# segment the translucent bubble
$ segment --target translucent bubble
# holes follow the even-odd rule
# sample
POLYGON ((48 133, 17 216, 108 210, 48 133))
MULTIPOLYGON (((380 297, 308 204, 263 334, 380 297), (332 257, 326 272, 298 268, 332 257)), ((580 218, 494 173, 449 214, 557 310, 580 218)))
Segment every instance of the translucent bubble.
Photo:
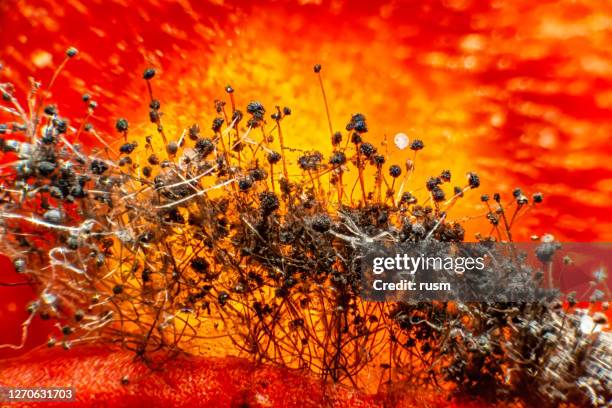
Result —
POLYGON ((408 136, 404 133, 397 133, 394 137, 394 142, 397 147, 401 150, 405 149, 408 145, 409 144, 409 140, 408 136))

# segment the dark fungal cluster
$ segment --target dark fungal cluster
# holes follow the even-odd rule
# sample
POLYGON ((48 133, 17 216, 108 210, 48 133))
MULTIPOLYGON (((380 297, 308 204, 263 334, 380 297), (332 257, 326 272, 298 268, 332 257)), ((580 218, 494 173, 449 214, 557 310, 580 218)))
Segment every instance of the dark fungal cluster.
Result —
MULTIPOLYGON (((446 169, 422 182, 411 178, 424 142, 415 139, 410 146, 412 158, 404 163, 389 163, 369 135, 366 116, 360 113, 352 114, 342 133, 331 129, 331 155, 308 150, 292 161, 282 133, 293 112, 287 107, 267 110, 261 102, 252 101, 239 111, 234 88, 225 88, 227 101, 214 101, 210 125, 187 124, 182 136, 173 138, 164 131, 162 105, 152 91, 157 72, 150 68, 142 74, 149 90, 149 119, 155 126, 153 136, 135 135, 125 117, 110 118, 118 135, 116 143, 107 142, 89 125, 72 127, 42 92, 31 117, 21 109, 10 84, 0 83, 3 100, 13 121, 0 124, 3 158, 12 165, 3 168, 0 196, 1 252, 11 257, 15 267, 39 292, 28 308, 32 318, 55 319, 60 329, 48 344, 68 349, 85 341, 118 343, 142 358, 155 351, 179 352, 196 350, 207 338, 223 336, 235 352, 258 361, 311 370, 325 379, 361 386, 368 370, 378 370, 388 384, 413 382, 424 388, 450 384, 455 392, 465 395, 476 392, 493 400, 543 402, 599 405, 610 397, 605 378, 596 373, 596 360, 610 352, 577 329, 566 335, 563 322, 578 320, 573 307, 563 309, 554 298, 538 304, 473 304, 386 302, 365 302, 361 296, 360 246, 379 240, 398 242, 461 242, 466 238, 462 225, 448 218, 453 206, 481 186, 477 173, 456 176, 446 169), (90 150, 79 145, 79 132, 92 132, 101 144, 90 150), (549 388, 552 373, 563 376, 563 390, 549 388), (585 368, 580 379, 573 378, 575 366, 585 368), (541 363, 551 355, 559 357, 556 363, 541 363)), ((518 189, 508 201, 497 194, 480 196, 493 230, 479 238, 483 246, 495 240, 512 241, 512 228, 518 216, 544 199, 539 192, 530 198, 518 189)), ((88 95, 84 100, 90 113, 97 107, 88 95)), ((313 67, 320 80, 321 66, 313 67)))

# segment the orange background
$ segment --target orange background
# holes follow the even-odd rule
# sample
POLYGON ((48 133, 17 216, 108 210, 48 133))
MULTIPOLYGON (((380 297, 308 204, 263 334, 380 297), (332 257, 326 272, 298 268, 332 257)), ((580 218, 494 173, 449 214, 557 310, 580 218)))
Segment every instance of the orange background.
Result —
MULTIPOLYGON (((543 191, 546 202, 523 219, 514 234, 519 240, 549 232, 564 241, 611 241, 612 219, 608 210, 612 201, 612 173, 610 139, 612 120, 612 3, 595 0, 563 1, 471 1, 467 0, 366 2, 250 1, 227 4, 221 1, 99 1, 6 0, 0 1, 0 59, 5 65, 0 81, 14 81, 19 89, 17 96, 24 102, 29 75, 46 83, 69 45, 81 50, 55 85, 51 100, 76 127, 86 112, 79 95, 89 91, 100 106, 91 122, 113 140, 115 120, 122 115, 130 120, 132 137, 141 138, 156 131, 148 121, 145 84, 141 77, 143 69, 152 65, 159 70, 153 84, 156 97, 161 100, 167 132, 177 139, 184 127, 196 122, 207 130, 214 115, 213 100, 225 98, 224 85, 232 84, 241 107, 252 99, 261 100, 271 113, 274 104, 291 106, 294 114, 283 123, 290 145, 327 151, 331 149, 321 94, 311 65, 321 62, 334 128, 341 131, 353 112, 366 114, 370 130, 366 138, 379 146, 398 132, 424 140, 426 147, 419 155, 411 189, 419 192, 426 177, 449 167, 460 186, 467 171, 478 171, 482 181, 481 191, 471 192, 449 216, 464 221, 470 239, 475 231, 489 232, 478 195, 498 191, 507 194, 518 185, 528 192, 543 191)), ((24 303, 32 295, 28 287, 0 287, 0 321, 3 327, 15 327, 0 334, 0 342, 19 341, 19 323, 25 318, 24 303)), ((36 320, 28 347, 43 341, 49 328, 36 320)), ((0 259, 0 282, 19 281, 4 258, 0 259)), ((402 163, 407 155, 388 144, 390 163, 402 163)))

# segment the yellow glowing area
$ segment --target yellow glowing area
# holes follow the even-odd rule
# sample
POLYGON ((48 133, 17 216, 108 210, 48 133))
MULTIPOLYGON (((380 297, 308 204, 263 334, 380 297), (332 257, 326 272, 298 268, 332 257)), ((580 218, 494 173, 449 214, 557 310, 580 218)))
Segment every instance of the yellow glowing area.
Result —
MULTIPOLYGON (((557 211, 557 200, 600 209, 608 204, 611 195, 605 178, 595 187, 580 187, 580 181, 568 183, 567 174, 573 171, 591 172, 593 164, 605 161, 610 124, 582 114, 573 106, 554 103, 584 97, 596 77, 610 75, 610 67, 600 62, 607 51, 599 46, 607 36, 606 16, 599 11, 572 23, 550 5, 509 13, 510 5, 500 4, 492 12, 496 19, 473 18, 474 30, 500 32, 496 37, 473 33, 445 38, 444 51, 428 50, 424 44, 412 42, 424 27, 388 23, 393 6, 382 7, 379 13, 357 23, 341 22, 334 32, 319 30, 301 15, 283 15, 283 7, 255 16, 241 10, 230 16, 228 25, 216 31, 199 22, 194 29, 206 44, 202 50, 193 45, 173 56, 142 49, 148 66, 163 65, 153 92, 162 101, 163 121, 168 134, 177 141, 187 126, 195 122, 206 130, 214 116, 213 99, 229 100, 223 89, 232 84, 239 110, 252 100, 259 100, 271 113, 276 105, 292 107, 293 115, 282 123, 287 145, 300 149, 317 149, 326 155, 332 150, 321 90, 311 66, 320 62, 334 130, 343 131, 352 113, 361 112, 368 118, 367 140, 389 155, 388 163, 403 165, 412 153, 395 148, 393 136, 402 131, 411 139, 423 139, 427 148, 419 154, 413 180, 422 180, 448 168, 453 172, 453 183, 462 186, 467 171, 478 171, 483 181, 483 191, 508 191, 520 185, 533 191, 544 190, 554 198, 549 211, 557 211), (542 77, 522 75, 520 67, 538 59, 551 58, 561 32, 585 54, 578 59, 565 59, 556 66, 556 78, 543 71, 542 77), (590 33, 587 45, 578 31, 590 33), (572 79, 577 72, 585 72, 583 79, 572 79), (503 33, 511 28, 517 31, 512 37, 503 33), (547 20, 537 23, 538 16, 546 14, 547 20), (308 31, 309 41, 299 40, 308 31), (519 18, 524 24, 514 27, 519 18)), ((471 221, 465 225, 471 238, 474 232, 486 230, 485 209, 474 194, 454 209, 449 218, 471 221)), ((142 140, 146 134, 155 134, 155 126, 148 124, 146 106, 117 102, 117 107, 134 124, 131 136, 142 140)), ((606 227, 590 218, 558 213, 554 218, 579 230, 592 227, 594 236, 606 237, 606 227)), ((547 232, 534 214, 518 227, 523 240, 533 233, 547 232)), ((126 95, 146 94, 143 82, 127 83, 126 95)), ((605 92, 596 97, 597 109, 607 109, 605 92)), ((407 187, 417 195, 423 192, 424 186, 414 181, 407 187)), ((185 36, 165 27, 180 39, 185 36)), ((268 119, 267 130, 275 125, 268 119)), ((289 162, 295 164, 296 153, 289 162)))

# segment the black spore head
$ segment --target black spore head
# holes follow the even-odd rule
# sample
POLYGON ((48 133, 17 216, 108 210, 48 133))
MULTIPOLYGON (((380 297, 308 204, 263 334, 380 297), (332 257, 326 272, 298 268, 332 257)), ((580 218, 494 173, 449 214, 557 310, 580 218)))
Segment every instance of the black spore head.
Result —
POLYGON ((259 195, 260 203, 260 209, 263 215, 266 216, 270 215, 280 207, 279 199, 275 193, 269 191, 265 191, 259 195))
POLYGON ((450 170, 443 170, 441 173, 440 178, 445 182, 450 182, 451 180, 451 174, 450 170))
POLYGON ((125 132, 128 130, 129 124, 126 118, 121 118, 117 120, 115 126, 118 132, 125 132))
POLYGON ((252 101, 246 106, 246 111, 253 116, 256 120, 260 121, 264 119, 265 109, 261 102, 257 101, 252 101))
POLYGON ((66 55, 68 58, 72 58, 78 54, 78 50, 74 47, 69 47, 66 51, 66 55))
POLYGON ((195 145, 195 150, 203 157, 205 157, 209 155, 215 150, 215 146, 211 139, 205 138, 200 138, 202 139, 198 139, 195 145))
POLYGON ((402 172, 402 170, 400 166, 396 165, 391 165, 389 168, 389 175, 394 178, 396 178, 400 176, 402 172))
POLYGON ((143 73, 143 79, 148 80, 152 79, 155 76, 156 72, 154 68, 146 68, 143 73))
POLYGON ((469 172, 467 176, 468 182, 469 185, 471 189, 478 188, 480 185, 480 180, 479 176, 475 173, 473 172, 469 172))
POLYGON ((366 133, 368 130, 365 115, 357 113, 352 115, 351 119, 346 126, 346 130, 349 131, 353 130, 359 133, 366 133))
POLYGON ((414 151, 422 150, 424 148, 424 144, 422 140, 418 139, 414 139, 416 140, 413 140, 410 146, 410 149, 414 151))
POLYGON ((313 229, 314 230, 321 233, 328 231, 331 227, 331 218, 326 214, 319 214, 321 215, 316 215, 312 220, 311 225, 313 229))
POLYGON ((270 164, 274 164, 278 163, 281 159, 282 158, 280 153, 273 151, 271 152, 269 152, 267 156, 267 159, 270 164))
POLYGON ((543 194, 540 192, 535 192, 532 197, 534 203, 538 204, 543 202, 543 194))

